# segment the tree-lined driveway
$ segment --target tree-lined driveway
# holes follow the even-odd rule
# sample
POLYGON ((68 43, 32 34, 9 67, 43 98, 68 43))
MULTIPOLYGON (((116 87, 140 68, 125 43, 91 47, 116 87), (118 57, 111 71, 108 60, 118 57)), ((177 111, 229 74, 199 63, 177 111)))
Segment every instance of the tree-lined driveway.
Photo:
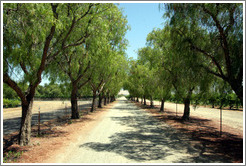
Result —
POLYGON ((50 158, 47 162, 64 163, 185 163, 212 163, 231 162, 230 159, 224 156, 213 153, 209 147, 206 147, 198 141, 192 140, 190 136, 182 133, 166 124, 161 122, 153 117, 150 113, 139 109, 135 104, 128 101, 124 98, 119 98, 118 101, 113 108, 106 112, 96 126, 92 128, 87 135, 81 133, 81 136, 76 139, 76 141, 72 142, 61 150, 59 152, 55 157, 50 158))

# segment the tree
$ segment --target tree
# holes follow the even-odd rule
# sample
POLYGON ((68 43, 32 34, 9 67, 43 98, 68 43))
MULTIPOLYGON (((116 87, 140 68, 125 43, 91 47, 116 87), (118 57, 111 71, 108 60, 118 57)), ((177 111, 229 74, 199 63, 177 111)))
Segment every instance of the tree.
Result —
POLYGON ((187 43, 192 50, 202 56, 203 60, 198 63, 201 66, 209 73, 224 80, 227 81, 243 104, 243 5, 239 3, 208 3, 194 4, 188 3, 190 4, 166 4, 166 16, 170 17, 170 24, 173 28, 176 34, 184 35, 186 33, 182 30, 186 27, 189 26, 194 36, 187 36, 183 38, 183 41, 187 43), (202 39, 203 42, 196 42, 197 39, 202 39))
MULTIPOLYGON (((183 120, 188 120, 190 113, 190 105, 192 94, 195 91, 199 92, 203 88, 207 88, 211 81, 210 76, 206 72, 199 64, 203 59, 199 54, 201 53, 193 52, 182 40, 184 36, 179 35, 170 33, 169 39, 171 42, 171 51, 167 57, 166 63, 164 65, 165 70, 167 70, 170 74, 173 86, 175 88, 175 92, 179 97, 183 99, 184 107, 184 113, 182 117, 183 120)), ((184 32, 186 33, 185 38, 194 35, 189 28, 184 32)), ((198 39, 196 43, 199 43, 198 39)))
POLYGON ((50 46, 55 33, 57 29, 58 11, 57 13, 58 4, 4 4, 3 9, 3 39, 4 43, 3 50, 3 63, 4 67, 3 72, 3 81, 17 93, 21 100, 22 108, 22 113, 21 126, 19 134, 19 145, 27 145, 30 141, 33 98, 37 87, 41 81, 41 76, 47 64, 48 57, 55 56, 55 52, 50 50, 50 46), (21 88, 13 77, 13 73, 21 70, 23 71, 22 81, 28 82, 28 89, 21 88))
MULTIPOLYGON (((54 69, 55 64, 51 70, 54 76, 58 72, 61 81, 69 80, 71 89, 71 108, 72 112, 71 119, 78 119, 79 117, 78 106, 77 102, 78 90, 88 83, 91 78, 91 73, 88 72, 91 64, 89 52, 90 52, 91 43, 90 40, 93 37, 94 33, 98 34, 98 30, 95 29, 96 20, 98 15, 102 14, 106 10, 110 8, 109 4, 105 6, 102 4, 67 4, 68 8, 67 9, 69 13, 69 17, 72 19, 72 23, 70 27, 68 27, 69 31, 67 32, 73 36, 68 38, 68 43, 74 40, 81 41, 75 45, 80 47, 71 47, 61 52, 61 56, 55 58, 55 62, 59 65, 60 72, 56 68, 54 69), (80 38, 78 39, 76 34, 82 34, 80 38)), ((63 45, 66 43, 62 43, 63 45)))
MULTIPOLYGON (((145 93, 144 88, 145 86, 144 81, 146 78, 148 70, 147 70, 146 66, 142 65, 139 64, 139 61, 134 60, 130 60, 128 65, 129 65, 128 79, 125 81, 124 85, 124 89, 127 89, 132 97, 141 97, 145 98, 145 93)), ((145 102, 146 104, 146 101, 145 102)))
POLYGON ((158 81, 157 86, 157 90, 158 92, 156 96, 161 102, 160 112, 164 112, 164 105, 165 101, 169 99, 171 96, 171 92, 172 86, 171 77, 169 72, 165 70, 164 66, 165 62, 165 56, 169 55, 170 47, 170 41, 166 38, 168 38, 170 34, 168 30, 164 32, 159 29, 157 29, 148 34, 147 39, 147 45, 151 47, 152 47, 153 51, 151 59, 142 57, 140 58, 150 61, 154 61, 155 66, 154 66, 157 70, 155 74, 158 77, 156 78, 158 81))
POLYGON ((150 106, 153 107, 154 107, 153 103, 153 99, 157 96, 158 92, 158 75, 155 74, 158 72, 158 67, 157 67, 159 63, 158 60, 160 59, 156 58, 160 55, 160 53, 158 49, 147 46, 148 47, 144 47, 138 50, 138 56, 139 64, 140 64, 144 65, 147 69, 148 71, 144 80, 144 91, 145 95, 144 96, 150 99, 150 106))
MULTIPOLYGON (((58 63, 61 71, 60 74, 60 79, 64 81, 68 79, 71 84, 71 92, 72 118, 75 119, 79 118, 79 113, 77 107, 77 102, 78 90, 88 83, 92 83, 92 79, 96 80, 97 73, 95 72, 99 66, 103 56, 108 56, 103 50, 110 44, 120 47, 118 42, 121 42, 120 45, 123 44, 124 38, 124 34, 126 30, 126 22, 125 18, 123 18, 121 13, 118 9, 114 4, 96 4, 91 7, 88 18, 84 24, 82 24, 80 28, 84 31, 86 35, 80 47, 72 48, 68 50, 63 52, 63 56, 56 58, 56 63, 58 63), (113 37, 109 38, 108 36, 115 32, 118 27, 118 34, 113 37)), ((94 94, 103 84, 102 80, 101 83, 98 87, 93 85, 94 89, 94 94)), ((100 68, 102 72, 104 68, 100 68)), ((53 75, 59 71, 55 70, 56 71, 53 75)), ((74 33, 78 33, 76 30, 74 33)))
MULTIPOLYGON (((149 51, 148 56, 143 56, 146 58, 141 58, 150 62, 154 68, 158 71, 159 75, 158 77, 160 81, 159 80, 158 86, 159 90, 158 95, 162 101, 162 105, 160 110, 162 110, 164 106, 164 101, 170 97, 172 86, 174 87, 176 95, 183 99, 184 106, 184 113, 182 119, 187 120, 189 119, 190 109, 190 103, 192 94, 194 90, 199 89, 209 83, 208 78, 201 67, 197 64, 201 59, 196 53, 192 52, 190 48, 185 45, 182 40, 184 36, 181 36, 178 34, 171 33, 171 27, 167 25, 162 29, 153 30, 148 36, 148 44, 155 52, 153 55, 149 51)), ((192 35, 188 28, 184 33, 188 36, 192 35)))
MULTIPOLYGON (((92 103, 91 112, 93 112, 95 108, 95 101, 98 95, 100 99, 99 105, 101 102, 101 97, 102 97, 101 93, 107 89, 104 87, 114 76, 118 74, 119 71, 118 64, 121 63, 122 57, 124 54, 126 46, 126 41, 124 37, 126 32, 128 28, 126 19, 123 16, 119 9, 113 4, 111 8, 103 17, 102 25, 106 28, 101 30, 100 33, 93 37, 95 44, 91 51, 92 57, 91 55, 91 60, 93 63, 91 67, 91 71, 93 72, 92 78, 89 82, 93 93, 93 98, 92 103)), ((109 93, 109 88, 106 92, 109 93)), ((96 25, 98 26, 98 22, 96 25)))
MULTIPOLYGON (((3 30, 4 48, 3 46, 4 62, 3 81, 15 91, 21 99, 22 105, 22 116, 19 141, 20 145, 28 145, 30 141, 31 128, 32 106, 36 88, 41 82, 43 74, 46 74, 56 68, 53 61, 69 57, 71 54, 84 55, 86 48, 86 39, 93 33, 97 31, 96 25, 90 22, 95 19, 104 22, 98 15, 109 9, 113 4, 52 4, 8 4, 4 4, 3 30), (21 77, 20 81, 28 83, 28 88, 21 88, 16 79, 13 78, 16 71, 21 77)), ((74 97, 77 91, 76 85, 83 76, 79 75, 76 79, 74 76, 74 87, 72 94, 72 109, 77 111, 77 104, 74 97)), ((84 74, 85 74, 90 65, 88 58, 87 65, 81 67, 77 64, 73 67, 77 70, 83 70, 84 74)), ((73 111, 72 118, 77 118, 78 116, 77 112, 73 111)), ((69 63, 70 59, 65 59, 69 63)))

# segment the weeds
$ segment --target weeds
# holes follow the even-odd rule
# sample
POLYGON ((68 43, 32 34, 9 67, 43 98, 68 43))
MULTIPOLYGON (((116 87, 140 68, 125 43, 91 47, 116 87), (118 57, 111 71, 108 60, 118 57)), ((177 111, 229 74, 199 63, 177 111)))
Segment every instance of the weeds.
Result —
POLYGON ((3 159, 3 163, 7 163, 12 161, 16 162, 16 158, 17 160, 23 153, 23 151, 16 152, 14 151, 9 151, 5 153, 4 152, 3 159))
POLYGON ((68 124, 72 124, 73 123, 72 120, 68 120, 68 124))

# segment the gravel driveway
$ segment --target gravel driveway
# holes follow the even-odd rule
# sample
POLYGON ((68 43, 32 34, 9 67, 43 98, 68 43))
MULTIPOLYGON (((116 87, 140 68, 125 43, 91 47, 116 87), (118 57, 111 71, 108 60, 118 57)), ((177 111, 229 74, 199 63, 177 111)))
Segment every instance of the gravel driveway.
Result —
POLYGON ((56 163, 220 163, 231 162, 229 159, 222 155, 221 156, 206 152, 206 148, 198 141, 194 141, 187 135, 181 133, 164 123, 161 123, 147 112, 139 109, 132 103, 123 98, 119 98, 114 107, 104 114, 100 121, 98 121, 97 125, 90 130, 89 134, 78 137, 76 141, 72 142, 52 160, 56 163))

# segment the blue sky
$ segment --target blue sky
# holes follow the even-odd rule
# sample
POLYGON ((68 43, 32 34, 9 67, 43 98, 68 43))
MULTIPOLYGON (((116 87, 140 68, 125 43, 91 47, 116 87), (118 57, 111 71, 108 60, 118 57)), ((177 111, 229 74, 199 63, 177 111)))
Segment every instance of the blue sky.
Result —
POLYGON ((146 38, 148 34, 149 33, 155 28, 162 28, 163 26, 164 20, 162 17, 164 12, 163 10, 159 10, 159 3, 121 3, 120 2, 119 7, 123 9, 123 13, 126 17, 127 16, 128 23, 132 29, 127 32, 126 37, 129 41, 129 45, 127 51, 128 57, 132 57, 137 60, 137 53, 136 53, 138 49, 144 47, 146 42, 146 38))

